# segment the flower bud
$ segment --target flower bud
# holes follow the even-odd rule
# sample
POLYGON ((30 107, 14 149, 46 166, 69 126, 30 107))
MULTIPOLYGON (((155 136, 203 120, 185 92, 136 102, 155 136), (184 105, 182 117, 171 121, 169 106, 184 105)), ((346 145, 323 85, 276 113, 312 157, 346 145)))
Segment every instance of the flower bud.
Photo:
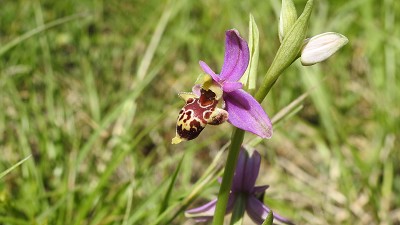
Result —
POLYGON ((296 21, 297 19, 297 14, 296 9, 292 0, 282 0, 282 8, 280 13, 279 26, 279 36, 280 42, 282 42, 284 38, 284 37, 290 30, 296 21))
POLYGON ((305 40, 301 54, 301 62, 303 66, 308 66, 324 61, 346 44, 348 43, 348 39, 343 35, 338 33, 332 32, 327 32, 315 36, 305 40))

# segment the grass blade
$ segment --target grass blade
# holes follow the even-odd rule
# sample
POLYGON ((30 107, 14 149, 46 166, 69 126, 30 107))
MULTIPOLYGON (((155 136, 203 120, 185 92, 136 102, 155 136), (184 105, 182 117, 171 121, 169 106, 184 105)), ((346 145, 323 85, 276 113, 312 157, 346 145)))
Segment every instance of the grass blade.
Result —
POLYGON ((159 215, 167 208, 172 191, 173 188, 178 174, 180 170, 183 160, 185 155, 183 155, 172 177, 163 201, 160 208, 159 215))
POLYGON ((21 160, 5 171, 0 174, 0 179, 1 179, 10 172, 23 163, 31 157, 33 155, 28 155, 27 157, 21 160))
POLYGON ((44 31, 49 29, 66 23, 75 20, 86 17, 88 15, 85 13, 78 13, 80 14, 75 14, 65 17, 58 19, 33 29, 29 31, 14 39, 0 48, 0 56, 1 56, 6 52, 22 42, 44 31))

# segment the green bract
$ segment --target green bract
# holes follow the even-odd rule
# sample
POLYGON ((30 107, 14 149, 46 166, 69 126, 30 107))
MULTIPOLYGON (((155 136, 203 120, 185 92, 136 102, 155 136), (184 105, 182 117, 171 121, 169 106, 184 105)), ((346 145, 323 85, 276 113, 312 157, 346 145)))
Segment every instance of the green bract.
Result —
POLYGON ((260 103, 264 99, 273 85, 284 70, 289 66, 298 58, 298 54, 302 48, 306 34, 308 26, 308 22, 312 11, 313 5, 313 0, 309 0, 306 5, 304 10, 291 29, 285 37, 271 65, 261 86, 258 91, 255 95, 255 97, 260 103))
POLYGON ((282 0, 282 8, 280 13, 279 26, 279 36, 280 42, 282 42, 285 36, 290 30, 296 21, 297 19, 297 13, 296 9, 292 0, 282 0))
POLYGON ((253 16, 250 13, 249 28, 249 40, 250 60, 249 65, 245 73, 241 79, 240 82, 242 82, 247 90, 254 90, 256 86, 257 75, 257 71, 259 56, 259 31, 253 16))

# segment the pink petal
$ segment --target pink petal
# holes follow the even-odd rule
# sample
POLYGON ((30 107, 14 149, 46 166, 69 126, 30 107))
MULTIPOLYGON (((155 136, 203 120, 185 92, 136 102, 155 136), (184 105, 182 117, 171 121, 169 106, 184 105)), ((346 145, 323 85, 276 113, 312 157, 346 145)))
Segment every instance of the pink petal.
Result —
POLYGON ((224 93, 225 107, 229 114, 229 122, 233 125, 243 130, 251 132, 263 138, 271 138, 272 134, 272 125, 270 120, 268 116, 259 103, 249 94, 243 90, 239 89, 228 93, 224 93))
POLYGON ((238 81, 242 77, 248 66, 249 62, 249 50, 247 42, 241 38, 237 30, 232 29, 227 31, 226 32, 225 50, 225 54, 223 66, 220 75, 220 79, 224 81, 238 81))
POLYGON ((201 85, 199 84, 197 84, 193 86, 192 89, 192 93, 199 97, 201 96, 201 85))
POLYGON ((232 82, 228 81, 223 83, 223 91, 226 92, 231 92, 242 88, 243 86, 244 85, 240 82, 232 82))
POLYGON ((218 83, 220 82, 220 76, 219 76, 216 74, 215 73, 205 62, 201 61, 199 61, 199 63, 204 72, 210 75, 213 79, 215 81, 218 83))

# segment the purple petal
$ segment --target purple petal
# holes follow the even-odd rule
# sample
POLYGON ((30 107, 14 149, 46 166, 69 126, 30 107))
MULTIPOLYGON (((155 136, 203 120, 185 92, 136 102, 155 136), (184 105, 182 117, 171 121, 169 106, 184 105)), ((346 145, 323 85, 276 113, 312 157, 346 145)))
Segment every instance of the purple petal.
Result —
POLYGON ((232 82, 228 81, 223 83, 223 91, 226 92, 231 92, 242 88, 243 86, 244 85, 240 82, 232 82))
POLYGON ((210 75, 213 79, 215 81, 218 83, 220 82, 220 76, 219 76, 216 74, 215 73, 205 62, 201 61, 199 61, 199 63, 204 72, 210 75))
POLYGON ((202 222, 207 221, 212 219, 214 214, 216 205, 217 199, 215 199, 211 201, 202 206, 192 209, 185 211, 185 216, 189 218, 193 218, 196 222, 202 222))
POLYGON ((199 97, 201 96, 201 85, 200 84, 196 84, 196 85, 192 87, 192 93, 199 97))
POLYGON ((229 114, 229 122, 233 125, 243 130, 251 132, 263 138, 271 138, 272 134, 272 125, 270 120, 268 116, 259 103, 249 94, 243 90, 241 89, 228 93, 224 93, 225 107, 229 114))
POLYGON ((201 93, 200 89, 201 91, 201 85, 200 84, 196 84, 196 85, 192 87, 192 93, 199 97, 200 97, 201 93))
POLYGON ((236 196, 232 194, 230 194, 228 200, 226 212, 226 214, 228 214, 233 210, 236 199, 236 196))
POLYGON ((257 194, 264 193, 267 188, 268 190, 269 186, 270 185, 265 185, 261 186, 258 186, 254 187, 252 193, 257 194))
POLYGON ((267 215, 269 214, 270 210, 268 207, 264 207, 264 206, 258 199, 253 196, 251 196, 247 199, 246 204, 246 211, 250 218, 257 224, 262 224, 264 221, 267 215))
MULTIPOLYGON (((203 222, 212 220, 215 211, 217 200, 218 199, 215 199, 211 201, 202 206, 192 209, 185 211, 185 216, 193 219, 197 222, 203 222)), ((230 195, 228 201, 227 205, 226 214, 230 213, 233 209, 234 205, 236 199, 234 195, 230 195)))
POLYGON ((238 81, 242 77, 248 66, 249 60, 249 50, 247 42, 241 38, 237 30, 227 30, 226 33, 225 50, 225 54, 223 66, 220 75, 220 79, 224 81, 238 81))
POLYGON ((250 156, 248 151, 247 151, 242 148, 239 154, 238 162, 235 170, 235 174, 233 179, 232 192, 244 192, 249 194, 253 191, 256 180, 258 176, 261 161, 261 157, 257 151, 254 151, 250 156))
MULTIPOLYGON (((253 190, 254 188, 255 183, 259 173, 260 165, 261 161, 261 157, 259 153, 257 151, 253 151, 249 158, 247 160, 245 171, 246 176, 244 176, 243 181, 243 188, 249 192, 253 190)), ((246 150, 247 154, 250 154, 247 152, 246 150)))
MULTIPOLYGON (((258 224, 262 224, 271 210, 255 197, 253 196, 252 196, 247 199, 246 206, 246 210, 249 216, 254 222, 258 224)), ((285 218, 274 212, 273 214, 274 218, 275 219, 283 223, 289 224, 293 224, 291 221, 285 218)))
POLYGON ((248 156, 246 151, 242 148, 240 151, 238 158, 232 183, 232 185, 231 189, 233 193, 239 192, 243 190, 243 181, 245 174, 245 168, 248 156))

